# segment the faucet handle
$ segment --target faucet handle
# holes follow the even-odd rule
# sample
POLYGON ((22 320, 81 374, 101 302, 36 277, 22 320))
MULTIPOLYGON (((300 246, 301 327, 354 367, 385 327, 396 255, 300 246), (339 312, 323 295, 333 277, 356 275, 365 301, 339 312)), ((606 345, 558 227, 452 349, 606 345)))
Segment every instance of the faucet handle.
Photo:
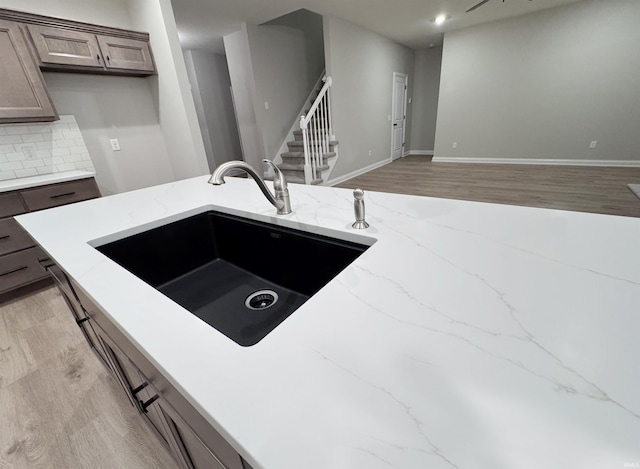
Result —
POLYGON ((273 169, 274 173, 274 181, 273 179, 274 186, 275 191, 283 191, 287 190, 287 182, 285 176, 273 161, 265 158, 262 162, 273 169))

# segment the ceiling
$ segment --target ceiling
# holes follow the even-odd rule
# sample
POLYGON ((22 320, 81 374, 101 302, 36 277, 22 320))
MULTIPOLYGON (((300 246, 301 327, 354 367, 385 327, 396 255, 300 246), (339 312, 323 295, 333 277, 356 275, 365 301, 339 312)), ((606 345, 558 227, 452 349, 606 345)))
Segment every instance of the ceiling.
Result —
POLYGON ((322 15, 328 14, 342 18, 414 49, 428 47, 430 43, 441 43, 443 32, 453 30, 575 2, 579 0, 492 0, 472 12, 464 12, 481 0, 172 0, 181 43, 184 49, 196 49, 224 53, 222 37, 239 29, 242 22, 260 24, 304 7, 322 15), (432 20, 442 12, 450 17, 442 26, 436 26, 432 20))

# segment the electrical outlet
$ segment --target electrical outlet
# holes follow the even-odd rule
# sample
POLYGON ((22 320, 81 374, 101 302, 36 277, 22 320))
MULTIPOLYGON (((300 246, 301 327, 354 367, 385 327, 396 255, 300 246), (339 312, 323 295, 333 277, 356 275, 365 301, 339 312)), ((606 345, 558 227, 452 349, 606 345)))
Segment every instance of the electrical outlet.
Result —
POLYGON ((30 144, 16 145, 16 146, 25 156, 27 160, 33 160, 37 159, 36 150, 35 144, 34 144, 28 143, 30 144))
POLYGON ((455 149, 457 149, 457 142, 453 142, 452 144, 452 148, 455 149))
POLYGON ((269 110, 270 106, 269 107, 269 103, 270 102, 266 101, 265 100, 264 105, 265 110, 269 110))
POLYGON ((597 146, 597 141, 591 141, 589 147, 591 149, 595 149, 597 146))
POLYGON ((372 150, 369 150, 368 152, 368 156, 372 156, 372 150))
POLYGON ((115 151, 120 151, 121 149, 118 139, 111 139, 109 140, 112 150, 115 151))

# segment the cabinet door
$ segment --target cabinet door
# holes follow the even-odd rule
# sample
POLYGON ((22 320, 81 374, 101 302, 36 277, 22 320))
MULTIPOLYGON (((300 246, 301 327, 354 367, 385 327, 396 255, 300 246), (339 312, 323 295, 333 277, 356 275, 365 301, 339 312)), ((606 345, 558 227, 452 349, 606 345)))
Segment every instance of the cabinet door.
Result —
MULTIPOLYGON (((167 406, 160 403, 158 407, 163 414, 170 431, 175 439, 180 444, 184 457, 194 469, 226 469, 226 467, 205 445, 197 436, 182 420, 176 413, 171 411, 167 406)), ((239 467, 241 467, 241 461, 239 456, 235 455, 239 467)))
POLYGON ((103 68, 103 63, 100 55, 100 51, 96 37, 94 34, 57 28, 41 26, 29 25, 28 28, 36 50, 41 63, 45 68, 49 65, 61 65, 103 68))
POLYGON ((97 37, 107 69, 112 70, 126 70, 134 72, 154 73, 155 69, 148 42, 138 40, 115 37, 103 36, 97 36, 97 37))
POLYGON ((142 373, 102 330, 98 328, 112 361, 116 367, 116 373, 118 380, 124 383, 128 396, 172 455, 177 460, 181 467, 190 469, 188 461, 184 459, 183 452, 177 447, 177 442, 169 431, 168 426, 163 414, 160 410, 159 403, 161 399, 160 394, 142 373))
POLYGON ((0 123, 38 121, 52 121, 58 118, 57 114, 44 85, 44 80, 29 51, 21 30, 17 23, 0 20, 0 123))
POLYGON ((167 447, 170 447, 166 437, 166 430, 163 422, 158 414, 152 404, 160 397, 150 388, 147 380, 122 352, 121 353, 118 349, 107 344, 109 351, 118 367, 118 372, 122 374, 122 378, 126 383, 132 398, 141 412, 146 415, 152 425, 167 447))
POLYGON ((82 307, 65 273, 57 265, 53 264, 46 268, 58 287, 73 316, 89 345, 106 367, 113 372, 113 368, 107 356, 104 344, 93 328, 92 322, 90 317, 82 307))

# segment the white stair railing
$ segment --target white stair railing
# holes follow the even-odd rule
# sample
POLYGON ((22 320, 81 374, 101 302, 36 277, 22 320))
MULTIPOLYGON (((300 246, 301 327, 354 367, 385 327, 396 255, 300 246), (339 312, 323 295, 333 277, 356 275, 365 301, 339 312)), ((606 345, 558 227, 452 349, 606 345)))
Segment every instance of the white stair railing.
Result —
POLYGON ((333 138, 330 107, 329 90, 332 84, 332 77, 323 77, 324 85, 312 105, 307 115, 301 116, 300 125, 302 132, 305 162, 304 171, 306 184, 310 184, 314 180, 318 179, 318 167, 322 166, 323 162, 323 155, 329 152, 330 143, 333 138))

